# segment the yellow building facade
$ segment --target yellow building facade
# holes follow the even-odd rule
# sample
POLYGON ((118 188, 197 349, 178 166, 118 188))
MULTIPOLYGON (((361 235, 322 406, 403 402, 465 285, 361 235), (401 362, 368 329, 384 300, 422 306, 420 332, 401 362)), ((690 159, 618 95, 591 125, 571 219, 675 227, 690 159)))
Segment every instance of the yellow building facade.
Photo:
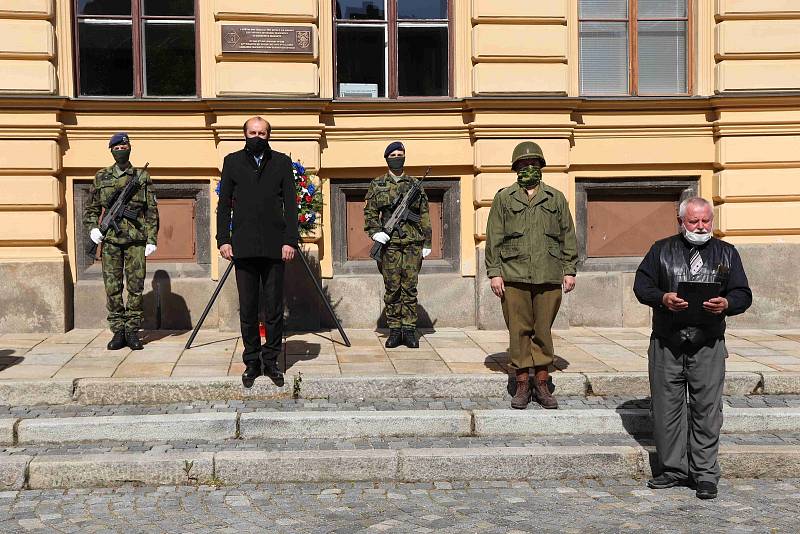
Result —
MULTIPOLYGON (((111 163, 106 141, 118 130, 130 133, 133 163, 148 165, 175 228, 191 226, 192 252, 149 263, 146 303, 150 327, 184 328, 196 321, 222 270, 214 242, 216 194, 223 157, 243 146, 242 122, 258 114, 272 123, 271 147, 290 155, 318 176, 325 200, 321 227, 303 241, 345 326, 368 327, 380 324, 382 283, 375 267, 359 251, 358 205, 368 180, 384 171, 383 149, 393 139, 406 143, 408 171, 419 176, 430 165, 430 191, 438 206, 439 246, 420 281, 421 326, 501 327, 502 317, 483 270, 483 241, 488 210, 496 190, 515 181, 509 162, 514 145, 526 139, 539 142, 548 160, 543 179, 565 193, 577 223, 581 252, 578 288, 565 299, 558 325, 646 326, 650 315, 631 295, 633 273, 645 243, 673 224, 675 202, 692 193, 714 201, 716 234, 740 248, 755 295, 754 309, 735 324, 783 327, 800 318, 800 292, 791 275, 800 256, 800 3, 793 0, 692 0, 657 2, 643 0, 458 0, 423 2, 408 0, 197 0, 166 2, 174 11, 148 0, 1 0, 0 17, 0 332, 56 331, 103 325, 105 310, 98 268, 83 256, 82 200, 96 170, 111 163), (310 38, 310 50, 298 54, 294 43, 254 43, 255 49, 230 51, 241 35, 271 26, 270 36, 293 29, 310 38)), ((298 327, 313 328, 328 321, 298 269, 288 286, 289 311, 298 327)), ((237 328, 235 293, 228 287, 206 322, 208 327, 237 328)))

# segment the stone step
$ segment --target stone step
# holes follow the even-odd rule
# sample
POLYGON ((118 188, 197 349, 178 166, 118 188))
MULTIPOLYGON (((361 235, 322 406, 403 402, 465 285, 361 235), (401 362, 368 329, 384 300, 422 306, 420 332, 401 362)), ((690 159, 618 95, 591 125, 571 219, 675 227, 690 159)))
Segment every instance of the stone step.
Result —
MULTIPOLYGON (((12 418, 0 419, 0 437, 4 437, 6 444, 20 445, 109 441, 174 441, 183 440, 218 441, 230 439, 336 439, 402 437, 516 437, 611 434, 648 435, 653 431, 649 409, 605 409, 503 410, 402 410, 380 411, 303 411, 213 412, 182 414, 95 416, 18 419, 12 418)), ((759 433, 800 433, 800 408, 739 408, 725 407, 722 432, 734 434, 759 433)))
MULTIPOLYGON (((278 388, 267 379, 259 378, 253 388, 244 390, 239 377, 135 378, 81 378, 73 380, 0 380, 0 405, 49 405, 70 404, 93 405, 152 404, 206 400, 288 399, 293 396, 295 375, 288 374, 285 386, 278 388)), ((303 376, 298 388, 300 397, 307 399, 340 398, 496 397, 505 395, 508 378, 503 374, 413 375, 346 377, 325 377, 303 376)), ((605 396, 649 396, 648 376, 646 372, 621 372, 617 373, 557 373, 553 375, 556 395, 605 396)), ((782 373, 728 372, 726 376, 724 395, 800 395, 800 373, 782 373)))
MULTIPOLYGON (((128 484, 161 485, 191 485, 198 484, 231 485, 252 483, 389 481, 414 482, 481 480, 580 479, 600 477, 642 479, 650 476, 654 458, 652 449, 635 446, 582 446, 451 448, 403 448, 391 450, 345 450, 241 451, 225 450, 214 452, 179 451, 164 453, 118 453, 28 456, 12 455, 0 456, 0 490, 23 489, 110 487, 128 484)), ((794 445, 722 445, 719 458, 724 478, 800 478, 800 448, 794 445)))

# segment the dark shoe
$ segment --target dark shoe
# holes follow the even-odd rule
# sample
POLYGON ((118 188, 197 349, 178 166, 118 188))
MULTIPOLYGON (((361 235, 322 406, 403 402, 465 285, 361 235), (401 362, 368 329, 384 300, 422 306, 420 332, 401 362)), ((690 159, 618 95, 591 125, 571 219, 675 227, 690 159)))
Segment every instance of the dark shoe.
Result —
POLYGON ((547 369, 540 369, 536 371, 533 385, 532 398, 545 409, 558 409, 558 403, 556 399, 550 391, 548 381, 549 376, 547 369))
POLYGON ((409 348, 419 348, 419 342, 417 338, 415 329, 402 329, 402 340, 404 345, 409 348))
POLYGON ((127 345, 126 342, 125 331, 119 331, 115 332, 112 338, 107 345, 107 350, 119 350, 123 348, 127 345))
POLYGON ((271 379, 276 386, 281 387, 285 384, 283 373, 278 368, 276 360, 264 360, 263 367, 263 374, 271 379))
POLYGON ((700 499, 714 499, 717 497, 718 493, 717 485, 715 483, 708 481, 701 481, 697 483, 696 490, 696 497, 700 499))
POLYGON ((678 486, 687 486, 687 480, 672 477, 666 474, 662 474, 657 477, 651 479, 647 481, 647 486, 652 489, 666 489, 678 486))
POLYGON ((143 350, 143 345, 137 334, 135 330, 125 330, 125 339, 128 346, 133 350, 143 350))
POLYGON ((395 348, 403 344, 403 337, 401 329, 390 329, 389 337, 387 339, 385 343, 385 348, 395 348))
POLYGON ((529 377, 529 373, 527 369, 516 371, 516 390, 511 401, 511 407, 515 409, 525 409, 530 401, 529 377))
POLYGON ((256 378, 262 375, 261 364, 260 360, 253 360, 255 361, 246 362, 246 368, 242 375, 243 386, 248 389, 252 387, 256 378))

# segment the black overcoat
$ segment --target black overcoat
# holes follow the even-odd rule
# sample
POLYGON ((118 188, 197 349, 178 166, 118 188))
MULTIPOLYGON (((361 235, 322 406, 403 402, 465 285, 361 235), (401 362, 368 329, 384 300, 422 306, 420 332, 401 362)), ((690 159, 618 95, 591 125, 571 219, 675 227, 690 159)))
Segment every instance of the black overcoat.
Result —
POLYGON ((259 167, 251 154, 243 149, 225 156, 223 165, 217 214, 217 247, 231 243, 235 258, 263 257, 277 259, 281 258, 281 249, 283 245, 297 246, 299 240, 296 193, 291 161, 287 155, 267 148, 259 167), (234 214, 231 226, 231 210, 234 214))

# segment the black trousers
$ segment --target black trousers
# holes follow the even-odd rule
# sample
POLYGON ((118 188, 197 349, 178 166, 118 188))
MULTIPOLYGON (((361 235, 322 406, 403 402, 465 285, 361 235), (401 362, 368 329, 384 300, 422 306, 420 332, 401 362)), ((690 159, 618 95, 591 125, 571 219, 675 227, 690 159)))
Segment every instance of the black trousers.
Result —
POLYGON ((245 363, 260 360, 276 360, 281 352, 282 337, 284 326, 283 286, 284 282, 284 264, 281 259, 257 258, 238 258, 234 260, 239 300, 240 322, 244 350, 242 358, 245 363), (265 312, 265 325, 267 333, 266 342, 262 348, 259 332, 259 309, 265 312), (262 295, 264 302, 259 302, 262 295))

